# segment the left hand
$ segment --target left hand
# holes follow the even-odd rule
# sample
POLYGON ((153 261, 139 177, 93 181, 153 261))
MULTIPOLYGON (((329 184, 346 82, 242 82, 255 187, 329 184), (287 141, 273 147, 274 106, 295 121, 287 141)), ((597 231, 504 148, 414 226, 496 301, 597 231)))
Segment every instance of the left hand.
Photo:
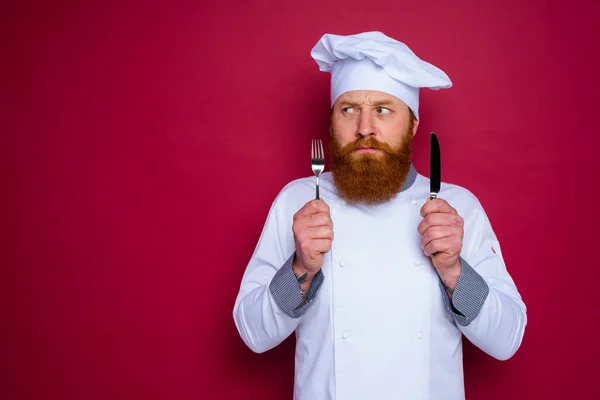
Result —
POLYGON ((438 198, 425 203, 420 212, 423 219, 418 227, 418 231, 422 237, 421 241, 421 245, 426 255, 432 258, 432 262, 438 273, 446 285, 453 288, 460 274, 461 267, 459 258, 463 243, 464 227, 464 222, 455 209, 446 201, 438 198))

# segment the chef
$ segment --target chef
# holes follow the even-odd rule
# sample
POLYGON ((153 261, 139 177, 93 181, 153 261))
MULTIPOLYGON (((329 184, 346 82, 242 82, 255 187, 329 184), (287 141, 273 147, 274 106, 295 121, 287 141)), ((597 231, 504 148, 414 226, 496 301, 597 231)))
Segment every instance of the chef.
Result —
POLYGON ((284 187, 273 202, 258 244, 245 271, 233 311, 235 323, 244 342, 255 352, 264 352, 278 345, 292 333, 296 333, 294 400, 464 399, 461 335, 499 361, 509 359, 521 345, 527 320, 525 306, 503 260, 499 242, 478 199, 466 189, 443 182, 437 199, 429 201, 430 180, 417 172, 411 161, 411 144, 419 124, 419 88, 448 89, 452 82, 442 70, 418 58, 407 46, 377 31, 347 36, 325 34, 310 53, 322 71, 331 72, 330 171, 320 175, 320 200, 315 200, 315 177, 298 179, 284 187))

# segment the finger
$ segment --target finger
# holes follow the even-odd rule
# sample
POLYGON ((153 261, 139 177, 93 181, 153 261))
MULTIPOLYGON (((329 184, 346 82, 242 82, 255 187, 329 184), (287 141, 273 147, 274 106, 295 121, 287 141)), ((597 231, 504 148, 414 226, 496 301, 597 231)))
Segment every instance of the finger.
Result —
POLYGON ((422 235, 421 245, 424 249, 431 241, 438 240, 448 238, 450 239, 455 238, 460 239, 462 236, 462 230, 460 227, 450 226, 441 227, 437 226, 431 227, 422 235))
POLYGON ((313 241, 313 249, 321 253, 325 253, 329 251, 331 249, 332 241, 333 240, 325 239, 318 239, 313 241))
POLYGON ((324 201, 320 199, 321 200, 312 200, 305 204, 295 215, 295 217, 303 217, 322 212, 323 213, 329 213, 330 211, 329 207, 324 201))
POLYGON ((444 238, 440 239, 434 240, 427 244, 424 248, 424 252, 429 258, 432 254, 441 253, 445 253, 449 251, 450 247, 448 238, 444 238))
POLYGON ((318 214, 313 214, 307 217, 306 224, 307 227, 311 227, 326 226, 333 227, 333 222, 329 214, 327 213, 316 213, 318 214))
POLYGON ((450 256, 455 256, 460 254, 462 247, 462 240, 458 238, 454 237, 444 237, 444 238, 433 240, 428 243, 424 248, 424 252, 429 256, 438 253, 444 254, 450 256))
POLYGON ((421 209, 421 216, 425 217, 427 215, 433 213, 456 213, 456 211, 448 202, 443 199, 438 198, 425 203, 421 209))
POLYGON ((307 237, 311 239, 326 239, 333 240, 333 236, 334 236, 332 227, 326 226, 318 226, 320 227, 311 228, 307 228, 307 237))
POLYGON ((457 214, 457 211, 447 202, 443 199, 438 198, 427 202, 424 204, 420 211, 421 216, 424 217, 429 214, 434 213, 448 213, 457 214))
POLYGON ((331 248, 332 241, 327 239, 321 239, 317 240, 312 240, 309 245, 305 246, 301 249, 297 249, 297 253, 303 254, 310 259, 314 260, 322 256, 322 254, 328 252, 331 248))
POLYGON ((421 239, 421 247, 426 248, 433 240, 437 240, 448 237, 449 233, 444 229, 440 227, 429 227, 423 235, 421 239))
POLYGON ((463 220, 457 215, 446 213, 433 213, 428 215, 418 224, 418 231, 422 236, 426 230, 430 227, 435 226, 448 226, 452 225, 457 224, 463 220))
POLYGON ((333 224, 329 218, 325 217, 321 217, 315 218, 321 220, 322 223, 318 223, 312 226, 309 221, 309 217, 295 220, 292 226, 292 231, 297 242, 305 242, 314 239, 320 239, 324 238, 333 239, 333 224))

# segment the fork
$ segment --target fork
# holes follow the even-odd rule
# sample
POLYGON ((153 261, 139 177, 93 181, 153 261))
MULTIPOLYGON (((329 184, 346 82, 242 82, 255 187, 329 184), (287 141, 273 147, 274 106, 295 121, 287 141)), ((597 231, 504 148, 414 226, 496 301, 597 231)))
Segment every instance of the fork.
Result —
POLYGON ((316 199, 318 200, 320 199, 319 192, 319 175, 323 172, 324 168, 324 152, 322 143, 321 139, 313 139, 311 146, 311 166, 313 171, 316 176, 316 199))

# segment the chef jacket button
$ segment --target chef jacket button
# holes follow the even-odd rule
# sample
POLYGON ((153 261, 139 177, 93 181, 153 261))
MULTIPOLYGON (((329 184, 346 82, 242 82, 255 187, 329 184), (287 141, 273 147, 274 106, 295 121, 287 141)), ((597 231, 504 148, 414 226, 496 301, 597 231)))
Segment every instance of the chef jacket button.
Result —
POLYGON ((342 200, 341 202, 344 206, 345 205, 347 204, 346 200, 342 200))
POLYGON ((420 332, 417 334, 417 338, 420 339, 421 339, 423 335, 422 332, 420 332))
POLYGON ((417 203, 418 203, 416 199, 413 199, 412 202, 413 205, 417 205, 417 203))
POLYGON ((416 260, 415 263, 416 266, 420 266, 421 264, 422 263, 418 260, 416 260))
POLYGON ((343 332, 342 334, 342 338, 345 339, 347 339, 350 335, 350 333, 348 332, 343 332))
POLYGON ((339 262, 339 266, 342 267, 346 266, 346 264, 344 260, 343 260, 339 262))

